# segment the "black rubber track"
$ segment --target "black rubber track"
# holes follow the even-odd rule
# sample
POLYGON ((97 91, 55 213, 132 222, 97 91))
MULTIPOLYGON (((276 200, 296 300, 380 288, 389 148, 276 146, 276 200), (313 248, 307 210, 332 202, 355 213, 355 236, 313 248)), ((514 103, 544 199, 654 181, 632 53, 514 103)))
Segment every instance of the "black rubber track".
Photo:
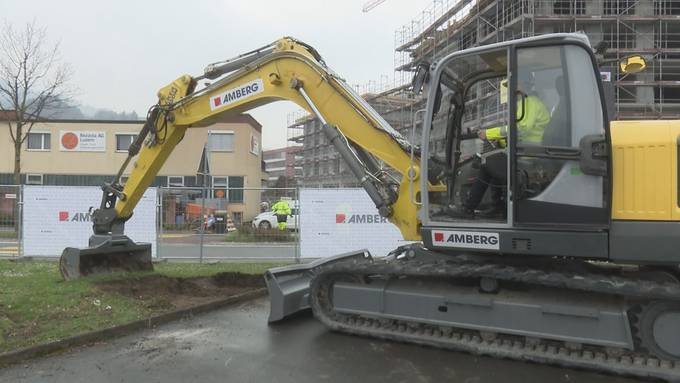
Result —
POLYGON ((316 317, 330 329, 352 334, 455 350, 481 355, 569 367, 620 375, 662 379, 680 383, 680 362, 661 360, 647 353, 643 349, 632 352, 621 350, 614 352, 601 347, 587 345, 577 350, 569 349, 564 342, 536 339, 500 334, 494 337, 481 337, 479 332, 415 322, 337 313, 332 309, 331 292, 335 281, 359 280, 369 277, 407 277, 428 279, 433 277, 462 278, 490 277, 502 281, 588 292, 616 295, 641 304, 651 301, 680 301, 680 287, 676 284, 665 284, 604 273, 578 272, 561 272, 552 267, 548 269, 541 269, 524 266, 470 261, 464 257, 451 256, 434 261, 421 261, 414 259, 375 261, 369 257, 363 260, 353 259, 321 266, 314 270, 315 276, 310 287, 310 303, 316 317))

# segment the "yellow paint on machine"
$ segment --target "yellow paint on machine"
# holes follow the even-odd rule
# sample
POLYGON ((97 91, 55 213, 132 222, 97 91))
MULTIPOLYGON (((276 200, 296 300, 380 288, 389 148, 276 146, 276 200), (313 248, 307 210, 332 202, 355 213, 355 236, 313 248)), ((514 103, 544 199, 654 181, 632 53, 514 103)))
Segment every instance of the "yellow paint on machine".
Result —
POLYGON ((663 221, 680 220, 680 208, 678 204, 678 140, 680 136, 680 120, 646 120, 644 121, 611 121, 613 181, 612 219, 625 220, 648 220, 663 221))

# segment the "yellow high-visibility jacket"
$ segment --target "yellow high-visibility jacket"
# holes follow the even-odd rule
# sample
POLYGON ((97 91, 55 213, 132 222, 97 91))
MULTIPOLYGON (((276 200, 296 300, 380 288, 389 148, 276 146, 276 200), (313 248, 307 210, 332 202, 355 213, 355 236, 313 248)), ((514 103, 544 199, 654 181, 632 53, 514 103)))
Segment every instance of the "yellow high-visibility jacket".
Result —
POLYGON ((272 211, 277 215, 291 215, 291 209, 289 205, 286 201, 281 200, 277 202, 272 206, 272 211))
MULTIPOLYGON (((550 121, 551 116, 544 103, 536 96, 531 95, 529 96, 524 96, 524 104, 520 98, 517 105, 517 117, 522 119, 517 121, 518 135, 519 142, 526 142, 540 144, 542 141, 545 128, 550 121), (524 111, 522 114, 522 106, 524 106, 524 111)), ((491 128, 486 130, 486 139, 498 141, 502 148, 506 146, 507 126, 491 128)))

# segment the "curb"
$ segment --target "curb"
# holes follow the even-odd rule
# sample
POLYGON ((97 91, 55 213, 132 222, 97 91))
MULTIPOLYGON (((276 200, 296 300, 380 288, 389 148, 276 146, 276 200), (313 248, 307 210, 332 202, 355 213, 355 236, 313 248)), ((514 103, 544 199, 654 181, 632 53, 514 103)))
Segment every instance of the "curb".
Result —
POLYGON ((184 309, 178 310, 117 326, 85 333, 48 343, 7 352, 0 354, 0 368, 29 359, 50 354, 59 351, 70 348, 123 336, 142 329, 147 329, 176 320, 211 311, 238 303, 255 299, 266 295, 267 288, 260 288, 220 300, 184 309))

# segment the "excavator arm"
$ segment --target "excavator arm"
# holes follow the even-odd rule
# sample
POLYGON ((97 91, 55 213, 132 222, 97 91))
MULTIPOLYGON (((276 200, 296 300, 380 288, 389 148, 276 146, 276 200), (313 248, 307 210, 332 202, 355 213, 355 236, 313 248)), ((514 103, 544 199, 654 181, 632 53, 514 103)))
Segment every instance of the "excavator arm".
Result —
POLYGON ((274 43, 230 60, 209 65, 203 75, 194 77, 185 74, 158 91, 158 103, 151 108, 141 132, 130 147, 128 156, 112 183, 104 185, 102 203, 92 215, 94 234, 90 240, 90 248, 81 250, 68 247, 62 256, 62 273, 66 279, 110 269, 131 269, 126 264, 145 265, 147 258, 150 268, 150 253, 135 248, 136 244, 124 236, 124 224, 132 215, 135 207, 171 153, 184 136, 186 129, 205 127, 218 118, 242 113, 259 106, 280 100, 292 101, 318 118, 322 123, 324 133, 365 189, 382 215, 398 227, 406 240, 420 240, 416 201, 419 197, 419 161, 412 156, 419 151, 408 142, 338 76, 329 68, 313 48, 293 38, 282 38, 274 43), (379 160, 400 174, 402 179, 396 179, 380 165, 379 160), (124 187, 119 184, 120 177, 131 166, 131 171, 124 187), (214 83, 197 90, 199 81, 207 79, 214 83), (88 251, 93 252, 86 263, 83 259, 88 251))

